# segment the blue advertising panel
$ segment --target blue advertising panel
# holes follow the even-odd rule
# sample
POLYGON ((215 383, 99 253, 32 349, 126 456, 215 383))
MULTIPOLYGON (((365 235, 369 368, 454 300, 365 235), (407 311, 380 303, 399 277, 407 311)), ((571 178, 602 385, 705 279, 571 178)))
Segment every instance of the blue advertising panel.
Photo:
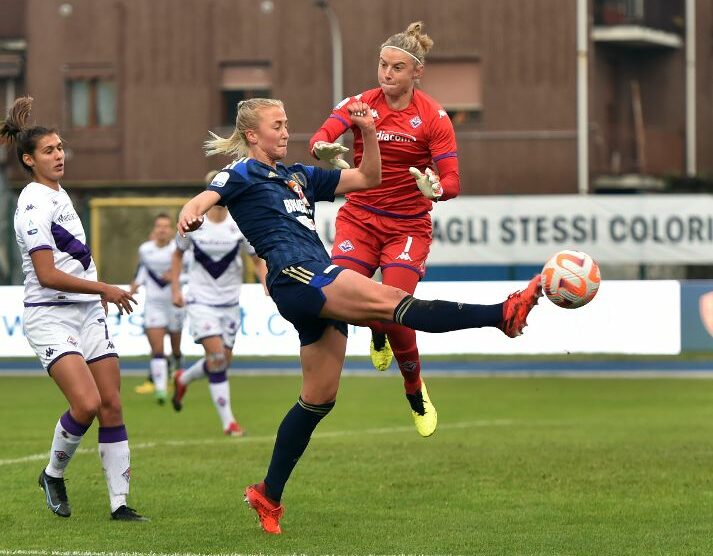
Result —
POLYGON ((681 352, 692 351, 708 351, 713 352, 713 280, 708 281, 681 281, 681 352))

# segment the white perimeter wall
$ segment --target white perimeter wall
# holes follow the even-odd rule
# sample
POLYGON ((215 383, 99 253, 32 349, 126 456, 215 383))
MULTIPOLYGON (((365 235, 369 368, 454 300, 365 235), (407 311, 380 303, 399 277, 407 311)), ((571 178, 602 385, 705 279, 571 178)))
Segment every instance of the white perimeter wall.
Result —
MULTIPOLYGON (((525 335, 516 339, 509 339, 496 329, 467 330, 440 334, 418 333, 419 350, 424 354, 470 353, 475 354, 600 353, 678 354, 681 346, 680 315, 680 284, 676 281, 604 281, 596 298, 587 306, 574 310, 559 309, 544 298, 531 314, 525 335)), ((296 355, 299 349, 298 337, 292 326, 279 315, 273 302, 263 294, 261 286, 250 284, 244 286, 241 301, 244 318, 238 334, 234 351, 236 355, 296 355)), ((424 282, 418 286, 417 295, 424 299, 440 299, 474 303, 494 303, 502 301, 511 291, 525 286, 525 282, 424 282)), ((0 356, 34 356, 24 337, 22 330, 22 287, 0 287, 0 356)), ((142 330, 143 299, 139 293, 139 309, 129 317, 119 317, 114 308, 108 320, 120 355, 145 355, 149 349, 142 330)), ((370 333, 366 328, 350 327, 347 355, 368 355, 370 333)), ((191 340, 184 328, 183 350, 185 354, 198 355, 203 350, 191 340)))

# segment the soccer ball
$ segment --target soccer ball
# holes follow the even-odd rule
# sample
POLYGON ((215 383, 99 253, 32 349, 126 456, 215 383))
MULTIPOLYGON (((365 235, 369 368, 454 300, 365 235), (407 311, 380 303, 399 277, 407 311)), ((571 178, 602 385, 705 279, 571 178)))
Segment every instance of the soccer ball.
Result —
POLYGON ((542 289, 549 300, 560 307, 571 309, 580 307, 591 301, 597 293, 601 280, 599 266, 589 255, 583 252, 570 250, 563 250, 553 255, 545 264, 541 273, 542 289))

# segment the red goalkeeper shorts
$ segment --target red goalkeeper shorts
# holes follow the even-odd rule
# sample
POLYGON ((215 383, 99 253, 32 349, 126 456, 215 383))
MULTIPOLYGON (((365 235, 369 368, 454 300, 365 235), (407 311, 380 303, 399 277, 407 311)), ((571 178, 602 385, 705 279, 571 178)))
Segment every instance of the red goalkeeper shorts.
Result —
POLYGON ((430 214, 414 217, 402 218, 376 213, 361 207, 351 202, 347 203, 339 209, 336 221, 335 239, 331 255, 332 261, 336 264, 340 264, 340 260, 350 260, 368 269, 372 276, 378 267, 382 269, 394 266, 400 266, 413 270, 423 277, 425 273, 425 265, 432 239, 432 227, 430 214))

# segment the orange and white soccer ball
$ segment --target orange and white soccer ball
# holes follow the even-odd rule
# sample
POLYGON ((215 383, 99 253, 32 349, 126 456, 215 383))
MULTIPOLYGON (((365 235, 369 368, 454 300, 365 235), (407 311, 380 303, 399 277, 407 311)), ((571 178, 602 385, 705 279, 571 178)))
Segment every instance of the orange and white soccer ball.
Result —
POLYGON ((543 292, 552 302, 561 307, 571 309, 580 307, 590 302, 598 291, 601 279, 599 267, 595 261, 586 253, 572 250, 564 250, 555 254, 545 263, 541 275, 543 292))

